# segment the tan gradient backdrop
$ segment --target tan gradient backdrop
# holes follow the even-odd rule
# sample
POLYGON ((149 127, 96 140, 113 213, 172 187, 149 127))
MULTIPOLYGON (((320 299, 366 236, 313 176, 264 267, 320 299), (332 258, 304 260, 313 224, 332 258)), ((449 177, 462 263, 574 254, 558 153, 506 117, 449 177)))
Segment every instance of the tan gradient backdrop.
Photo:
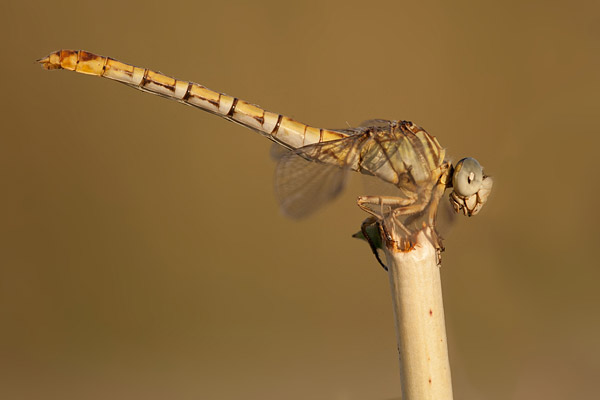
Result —
POLYGON ((60 48, 84 49, 203 84, 317 126, 342 127, 371 118, 411 119, 436 136, 454 158, 476 156, 497 182, 489 204, 477 218, 459 218, 447 240, 442 269, 455 398, 460 399, 596 399, 600 352, 598 236, 598 190, 600 9, 589 2, 357 2, 165 2, 83 1, 27 2, 5 0, 0 4, 1 60, 0 225, 0 398, 11 399, 394 399, 400 394, 396 348, 387 278, 364 244, 350 238, 364 217, 349 193, 308 221, 294 222, 280 216, 272 193, 270 143, 252 132, 208 114, 104 80, 65 72, 42 71, 34 60, 60 48))

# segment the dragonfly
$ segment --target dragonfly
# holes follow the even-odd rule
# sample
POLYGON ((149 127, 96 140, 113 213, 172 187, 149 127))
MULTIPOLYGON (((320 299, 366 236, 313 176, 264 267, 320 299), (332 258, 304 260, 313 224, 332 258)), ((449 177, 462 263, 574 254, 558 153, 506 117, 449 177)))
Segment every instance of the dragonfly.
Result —
MULTIPOLYGON (((455 211, 470 216, 477 214, 488 199, 493 182, 475 158, 463 158, 454 165, 445 157, 445 151, 436 138, 411 121, 374 119, 355 127, 340 129, 323 129, 304 124, 284 115, 271 112, 241 99, 217 92, 197 83, 177 79, 146 68, 142 68, 82 50, 58 50, 39 60, 43 68, 50 70, 63 69, 106 78, 123 83, 134 88, 196 107, 253 130, 281 146, 285 151, 278 161, 275 174, 275 188, 277 199, 283 214, 293 218, 304 218, 340 194, 346 182, 348 173, 353 171, 376 178, 394 187, 393 195, 366 195, 358 197, 357 205, 371 216, 368 220, 380 225, 387 239, 399 237, 395 247, 408 251, 414 244, 415 234, 423 227, 432 227, 434 235, 430 238, 438 250, 443 248, 439 235, 435 234, 436 215, 440 200, 446 190, 451 188, 450 201, 455 211)), ((367 239, 375 253, 374 244, 367 239)))

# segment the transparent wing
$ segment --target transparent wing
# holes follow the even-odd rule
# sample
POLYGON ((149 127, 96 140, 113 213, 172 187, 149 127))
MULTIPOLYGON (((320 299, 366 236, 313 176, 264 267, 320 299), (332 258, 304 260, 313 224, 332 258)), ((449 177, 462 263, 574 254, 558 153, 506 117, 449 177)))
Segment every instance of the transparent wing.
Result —
POLYGON ((331 129, 332 130, 341 133, 343 133, 349 136, 354 136, 363 134, 368 131, 369 131, 369 128, 365 126, 359 126, 357 127, 351 127, 331 129))
POLYGON ((336 197, 344 188, 347 175, 347 169, 334 165, 323 164, 307 160, 293 152, 279 160, 275 174, 275 192, 282 211, 287 216, 293 218, 301 218, 306 217, 315 211, 321 206, 336 197))
POLYGON ((436 229, 439 235, 443 238, 447 238, 452 230, 456 224, 458 215, 453 208, 450 201, 446 198, 442 198, 438 207, 438 212, 437 216, 436 229))
POLYGON ((390 183, 388 183, 375 176, 370 175, 362 174, 360 178, 362 189, 361 195, 391 196, 398 197, 403 197, 402 193, 398 187, 390 183))
POLYGON ((357 155, 356 149, 357 141, 352 137, 344 139, 305 146, 282 156, 279 160, 275 173, 275 192, 282 211, 287 216, 293 218, 302 218, 309 215, 341 193, 346 183, 349 169, 356 163, 357 155))
POLYGON ((270 149, 270 155, 271 159, 277 162, 282 158, 287 155, 293 152, 293 151, 288 148, 285 147, 278 143, 274 142, 273 142, 270 149))
POLYGON ((392 121, 384 119, 369 119, 371 120, 367 120, 360 123, 359 127, 363 127, 370 128, 368 127, 381 128, 390 128, 397 123, 396 121, 392 121))
POLYGON ((349 127, 341 129, 334 129, 335 131, 344 133, 350 136, 362 134, 369 131, 391 131, 393 127, 397 126, 397 121, 393 121, 382 119, 372 119, 361 122, 357 127, 349 127))

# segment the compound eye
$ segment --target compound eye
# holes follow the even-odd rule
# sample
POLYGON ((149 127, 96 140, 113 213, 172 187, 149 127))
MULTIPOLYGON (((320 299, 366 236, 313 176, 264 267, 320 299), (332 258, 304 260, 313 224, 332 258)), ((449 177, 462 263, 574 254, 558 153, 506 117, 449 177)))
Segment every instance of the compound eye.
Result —
POLYGON ((470 158, 464 158, 457 163, 452 180, 454 191, 459 195, 463 197, 468 197, 478 192, 482 185, 483 177, 483 169, 476 159, 470 158))

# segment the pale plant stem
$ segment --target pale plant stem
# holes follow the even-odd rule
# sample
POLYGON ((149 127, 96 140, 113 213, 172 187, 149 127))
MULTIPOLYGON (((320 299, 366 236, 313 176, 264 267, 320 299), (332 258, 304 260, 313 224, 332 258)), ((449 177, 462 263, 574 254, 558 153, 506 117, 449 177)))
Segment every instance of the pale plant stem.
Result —
POLYGON ((402 400, 448 400, 453 399, 450 367, 449 363, 439 265, 437 265, 437 252, 422 230, 417 236, 417 244, 412 250, 405 252, 392 249, 384 249, 386 255, 393 302, 400 366, 402 400))

